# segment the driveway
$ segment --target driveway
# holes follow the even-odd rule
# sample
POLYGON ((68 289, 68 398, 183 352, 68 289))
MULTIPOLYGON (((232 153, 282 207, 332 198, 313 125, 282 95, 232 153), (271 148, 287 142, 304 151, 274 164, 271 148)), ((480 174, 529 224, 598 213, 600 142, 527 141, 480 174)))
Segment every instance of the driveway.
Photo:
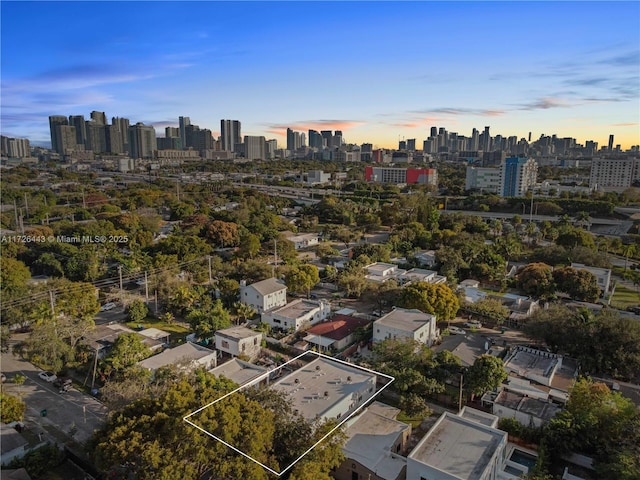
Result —
POLYGON ((73 388, 66 393, 60 394, 57 388, 38 377, 39 369, 30 363, 15 356, 11 353, 1 353, 1 369, 8 379, 3 385, 4 390, 8 393, 20 396, 27 405, 24 422, 27 427, 35 432, 46 432, 60 444, 72 438, 83 445, 91 436, 107 419, 107 411, 106 407, 89 395, 80 392, 73 388), (23 385, 17 385, 13 383, 13 376, 19 373, 27 377, 23 385), (47 411, 46 416, 40 416, 43 409, 47 411))

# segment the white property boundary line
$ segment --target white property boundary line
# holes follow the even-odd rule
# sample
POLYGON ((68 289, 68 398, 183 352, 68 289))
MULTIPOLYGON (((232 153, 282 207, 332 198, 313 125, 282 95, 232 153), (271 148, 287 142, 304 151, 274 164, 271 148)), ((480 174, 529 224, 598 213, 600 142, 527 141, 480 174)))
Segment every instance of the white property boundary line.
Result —
POLYGON ((282 368, 306 355, 312 354, 335 362, 344 364, 350 367, 362 370, 390 380, 384 386, 346 417, 337 425, 289 465, 280 472, 276 471, 257 460, 204 429, 190 420, 189 418, 218 402, 239 391, 250 387, 271 375, 274 371, 268 371, 256 378, 189 414, 183 418, 184 421, 218 441, 279 477, 289 470, 305 456, 366 405, 377 396, 395 380, 395 377, 390 376, 370 369, 328 356, 321 353, 308 351, 301 354, 279 366, 278 368, 282 368))

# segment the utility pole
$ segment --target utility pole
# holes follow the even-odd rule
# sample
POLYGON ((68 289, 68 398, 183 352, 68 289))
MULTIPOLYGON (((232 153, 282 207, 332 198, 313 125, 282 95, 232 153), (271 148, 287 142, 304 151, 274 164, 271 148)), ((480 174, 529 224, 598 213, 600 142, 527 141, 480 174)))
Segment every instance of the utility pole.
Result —
POLYGON ((464 375, 462 372, 460 375, 460 379, 459 398, 459 411, 463 410, 462 409, 463 391, 463 381, 464 375))
POLYGON ((208 255, 208 266, 209 282, 209 286, 211 286, 213 285, 212 274, 212 259, 210 255, 208 255))
POLYGON ((85 197, 84 192, 84 188, 82 191, 82 197, 83 209, 86 209, 85 197))
POLYGON ((20 225, 18 217, 18 213, 16 200, 14 197, 14 207, 15 221, 16 229, 18 229, 20 225))
POLYGON ((56 316, 55 315, 55 306, 54 295, 52 290, 49 290, 49 292, 51 311, 52 317, 56 316))
POLYGON ((123 288, 122 269, 122 265, 118 265, 119 280, 120 290, 120 299, 122 302, 123 298, 123 288))
POLYGON ((148 275, 146 270, 145 273, 145 298, 148 303, 149 300, 148 283, 148 275))
POLYGON ((29 215, 28 204, 27 194, 25 191, 24 195, 25 207, 26 216, 28 219, 29 215))

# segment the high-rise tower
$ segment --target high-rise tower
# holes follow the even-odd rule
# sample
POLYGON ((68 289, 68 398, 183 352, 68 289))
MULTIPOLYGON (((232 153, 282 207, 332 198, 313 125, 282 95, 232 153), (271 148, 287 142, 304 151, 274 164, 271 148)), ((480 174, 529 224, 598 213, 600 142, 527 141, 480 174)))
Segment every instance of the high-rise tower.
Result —
POLYGON ((49 116, 50 129, 51 141, 52 150, 53 150, 59 153, 64 153, 60 151, 61 147, 60 131, 55 127, 59 126, 68 125, 68 120, 66 116, 55 115, 57 116, 49 116))
POLYGON ((179 116, 179 135, 182 147, 182 148, 186 148, 187 144, 186 139, 186 126, 191 125, 190 118, 190 117, 179 116))
POLYGON ((240 121, 234 120, 230 120, 223 119, 221 122, 221 132, 222 148, 224 151, 228 151, 235 152, 235 144, 241 143, 242 139, 241 134, 241 125, 240 121))

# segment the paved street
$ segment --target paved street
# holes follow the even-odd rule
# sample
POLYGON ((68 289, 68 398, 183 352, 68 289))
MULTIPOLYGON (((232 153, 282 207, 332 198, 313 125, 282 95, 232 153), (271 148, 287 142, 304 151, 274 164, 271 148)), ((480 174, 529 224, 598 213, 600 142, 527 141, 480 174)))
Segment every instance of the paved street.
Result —
POLYGON ((2 353, 0 358, 1 362, 0 366, 7 379, 3 386, 5 390, 9 393, 21 396, 27 405, 27 409, 24 422, 27 428, 36 433, 41 432, 59 443, 71 437, 70 433, 76 431, 72 438, 80 443, 86 442, 97 428, 106 420, 107 410, 100 402, 90 396, 73 389, 63 394, 58 393, 58 389, 38 377, 39 369, 30 363, 19 358, 10 353, 2 353), (23 385, 17 385, 13 383, 13 376, 18 373, 25 375, 26 379, 23 385), (47 414, 44 418, 40 413, 43 409, 47 409, 47 414))

